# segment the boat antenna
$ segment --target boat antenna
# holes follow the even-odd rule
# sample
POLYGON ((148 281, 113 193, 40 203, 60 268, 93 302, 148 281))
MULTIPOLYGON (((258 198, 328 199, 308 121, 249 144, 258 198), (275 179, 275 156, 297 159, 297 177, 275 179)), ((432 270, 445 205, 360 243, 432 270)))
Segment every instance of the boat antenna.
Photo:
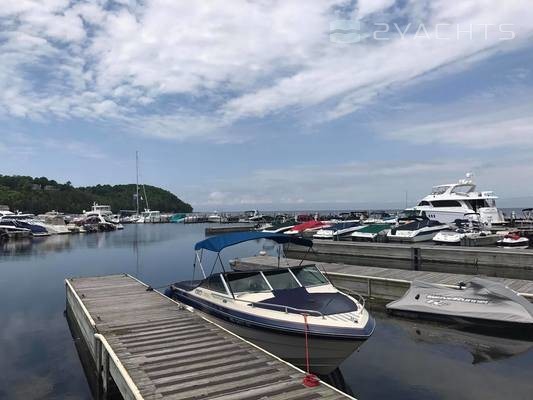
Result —
POLYGON ((139 213, 139 175, 138 156, 138 151, 136 151, 136 214, 138 217, 139 213))

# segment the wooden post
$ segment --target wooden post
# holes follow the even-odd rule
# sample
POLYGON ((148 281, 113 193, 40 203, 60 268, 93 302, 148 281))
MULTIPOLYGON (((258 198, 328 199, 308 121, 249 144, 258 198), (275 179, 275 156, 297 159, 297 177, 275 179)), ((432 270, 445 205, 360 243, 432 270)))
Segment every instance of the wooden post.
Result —
POLYGON ((97 400, 101 400, 102 399, 101 394, 102 390, 101 389, 102 364, 102 345, 101 341, 95 338, 95 349, 96 375, 97 373, 96 380, 96 396, 97 400))

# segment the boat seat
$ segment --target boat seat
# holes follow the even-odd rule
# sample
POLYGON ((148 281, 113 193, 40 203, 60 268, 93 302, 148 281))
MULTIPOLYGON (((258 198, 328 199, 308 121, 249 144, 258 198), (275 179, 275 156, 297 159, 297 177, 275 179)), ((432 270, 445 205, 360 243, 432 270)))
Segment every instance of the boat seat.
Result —
MULTIPOLYGON (((266 299, 254 304, 255 306, 279 311, 281 306, 285 306, 295 308, 301 310, 308 310, 317 311, 325 315, 338 314, 357 311, 357 306, 350 298, 340 293, 310 293, 303 287, 297 287, 299 288, 274 290, 273 293, 274 297, 266 299)), ((287 309, 288 313, 295 313, 300 314, 300 311, 287 309)))

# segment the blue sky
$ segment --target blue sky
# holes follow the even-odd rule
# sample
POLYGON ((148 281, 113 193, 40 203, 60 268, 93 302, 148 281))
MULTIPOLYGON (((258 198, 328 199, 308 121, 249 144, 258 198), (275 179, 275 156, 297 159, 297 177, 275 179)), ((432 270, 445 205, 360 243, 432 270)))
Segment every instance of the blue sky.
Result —
POLYGON ((169 189, 199 210, 360 208, 404 206, 406 191, 410 204, 426 194, 432 185, 455 181, 471 170, 481 189, 497 191, 506 206, 531 206, 533 199, 533 10, 527 0, 466 0, 457 4, 444 0, 225 1, 195 2, 162 0, 78 1, 57 0, 25 1, 3 4, 0 17, 0 173, 44 176, 78 185, 129 183, 135 180, 135 150, 141 151, 141 181, 169 189), (330 26, 340 20, 353 30, 332 34, 330 26))

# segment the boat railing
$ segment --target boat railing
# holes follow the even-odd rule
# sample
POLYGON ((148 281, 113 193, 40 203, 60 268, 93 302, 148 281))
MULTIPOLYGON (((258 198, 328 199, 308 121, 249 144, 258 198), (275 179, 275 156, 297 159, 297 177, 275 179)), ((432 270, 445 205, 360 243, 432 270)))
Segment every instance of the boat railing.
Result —
POLYGON ((364 309, 366 304, 366 300, 363 295, 348 288, 339 286, 336 285, 335 287, 346 293, 347 293, 351 296, 356 298, 357 302, 359 303, 361 307, 358 312, 360 315, 364 309))
POLYGON ((246 303, 253 308, 257 306, 257 307, 262 308, 268 308, 266 306, 276 308, 278 308, 286 313, 289 313, 289 310, 294 311, 299 314, 304 315, 317 315, 325 319, 325 315, 319 311, 313 310, 301 309, 284 305, 280 305, 276 304, 268 303, 253 302, 253 301, 239 299, 235 298, 234 300, 246 303))

